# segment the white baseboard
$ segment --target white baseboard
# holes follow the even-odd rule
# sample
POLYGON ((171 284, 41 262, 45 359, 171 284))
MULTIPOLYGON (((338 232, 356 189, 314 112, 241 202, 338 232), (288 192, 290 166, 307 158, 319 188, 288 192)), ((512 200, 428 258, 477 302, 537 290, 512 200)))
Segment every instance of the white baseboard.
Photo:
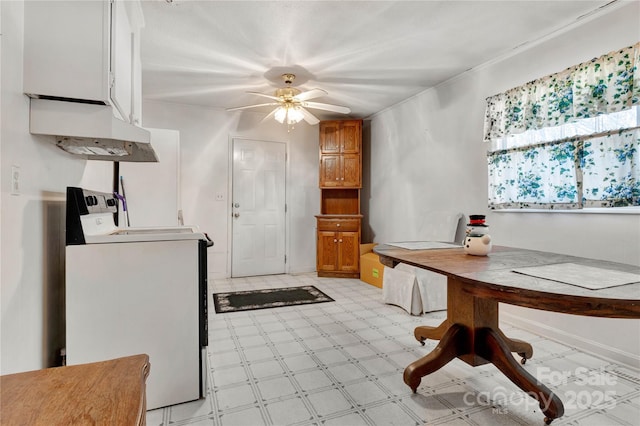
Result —
POLYGON ((293 269, 288 271, 287 274, 294 275, 307 274, 316 272, 316 268, 315 265, 311 267, 305 267, 293 269))
POLYGON ((561 343, 570 345, 579 349, 587 353, 590 353, 635 370, 640 372, 640 355, 634 354, 604 345, 592 340, 571 334, 550 326, 506 312, 501 312, 500 319, 506 323, 522 329, 542 336, 561 343))

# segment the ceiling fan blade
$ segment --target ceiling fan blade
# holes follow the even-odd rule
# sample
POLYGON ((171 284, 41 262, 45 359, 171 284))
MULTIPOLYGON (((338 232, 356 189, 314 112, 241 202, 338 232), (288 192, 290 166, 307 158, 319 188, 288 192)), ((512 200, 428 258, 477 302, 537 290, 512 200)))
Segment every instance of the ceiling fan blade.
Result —
POLYGON ((303 92, 293 97, 294 99, 295 100, 300 101, 304 101, 322 96, 329 94, 325 90, 317 88, 315 88, 308 91, 303 92))
POLYGON ((275 114, 278 109, 279 108, 274 108, 272 111, 261 120, 261 123, 263 123, 267 122, 274 117, 275 114))
POLYGON ((319 119, 309 112, 309 111, 302 107, 299 107, 298 110, 302 113, 303 117, 303 118, 308 124, 313 125, 317 124, 319 123, 319 119))
POLYGON ((334 112, 345 114, 348 114, 352 111, 347 107, 327 104, 314 102, 303 102, 302 105, 308 108, 324 110, 334 112))
POLYGON ((266 94, 259 92, 258 92, 249 91, 245 93, 253 94, 255 95, 264 97, 278 101, 282 101, 282 99, 278 97, 271 95, 266 94))
POLYGON ((277 103, 272 103, 274 102, 270 103, 267 103, 259 104, 244 106, 237 107, 231 108, 227 108, 226 111, 233 111, 246 109, 253 108, 261 107, 266 106, 271 106, 280 105, 277 103))

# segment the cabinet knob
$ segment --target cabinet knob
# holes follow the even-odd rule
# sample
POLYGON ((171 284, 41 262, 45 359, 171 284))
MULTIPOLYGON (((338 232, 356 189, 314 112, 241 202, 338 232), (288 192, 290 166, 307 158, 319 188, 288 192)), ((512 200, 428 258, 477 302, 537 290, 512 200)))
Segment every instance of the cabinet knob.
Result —
POLYGON ((341 178, 342 181, 344 181, 344 178, 341 178))
POLYGON ((337 223, 336 226, 339 227, 342 225, 339 223, 337 223))
POLYGON ((341 179, 337 177, 336 180, 337 180, 341 179))
POLYGON ((339 239, 339 242, 342 243, 342 239, 339 239))
POLYGON ((338 242, 337 241, 337 239, 334 239, 334 243, 338 242))

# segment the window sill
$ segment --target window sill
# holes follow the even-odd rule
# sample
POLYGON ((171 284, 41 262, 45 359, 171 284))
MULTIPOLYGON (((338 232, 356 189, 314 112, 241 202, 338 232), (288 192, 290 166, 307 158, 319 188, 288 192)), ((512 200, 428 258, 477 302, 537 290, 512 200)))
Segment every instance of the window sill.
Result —
POLYGON ((569 210, 541 209, 499 209, 491 210, 491 213, 541 213, 564 214, 609 214, 640 215, 640 207, 636 206, 631 207, 605 208, 589 208, 569 210))

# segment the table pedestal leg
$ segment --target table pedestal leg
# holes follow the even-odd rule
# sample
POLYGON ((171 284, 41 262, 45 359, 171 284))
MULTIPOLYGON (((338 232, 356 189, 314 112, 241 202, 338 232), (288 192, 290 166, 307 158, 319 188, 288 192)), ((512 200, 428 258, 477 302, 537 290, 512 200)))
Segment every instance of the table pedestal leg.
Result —
POLYGON ((433 351, 406 367, 403 377, 404 381, 415 393, 423 377, 437 370, 456 357, 474 366, 491 362, 515 384, 539 402, 547 424, 564 413, 564 408, 559 398, 544 385, 520 366, 510 353, 515 351, 525 360, 532 357, 533 350, 530 344, 521 340, 507 338, 498 327, 498 303, 494 300, 475 297, 471 289, 465 290, 469 284, 458 281, 450 277, 448 281, 448 318, 437 327, 420 326, 415 329, 414 334, 417 340, 424 344, 425 339, 440 339, 439 343, 433 351))
POLYGON ((545 423, 550 424, 552 420, 561 416, 564 414, 564 407, 559 397, 519 365, 510 354, 512 348, 509 342, 504 339, 502 333, 496 330, 486 328, 477 331, 477 340, 485 343, 477 348, 478 354, 492 363, 515 384, 530 396, 538 401, 541 411, 546 415, 545 423))
POLYGON ((415 338, 424 346, 425 339, 441 340, 445 332, 449 329, 450 325, 449 321, 445 319, 440 325, 436 327, 426 326, 419 326, 415 328, 414 333, 415 338))
POLYGON ((427 355, 412 363, 404 370, 403 378, 406 384, 416 393, 422 377, 431 373, 437 370, 456 357, 469 353, 469 340, 468 330, 464 327, 454 323, 446 332, 435 349, 427 355))
MULTIPOLYGON (((419 326, 415 328, 414 333, 415 338, 424 346, 425 340, 429 339, 434 340, 441 340, 446 331, 449 329, 450 325, 449 321, 445 320, 438 327, 426 326, 419 326)), ((533 354, 533 347, 527 342, 518 339, 508 338, 500 329, 497 330, 506 342, 507 342, 511 352, 518 353, 522 358, 521 363, 525 364, 526 360, 531 358, 533 354)))
POLYGON ((531 358, 533 354, 533 349, 531 345, 527 342, 517 339, 510 338, 505 335, 500 329, 495 330, 506 343, 509 348, 509 352, 514 352, 521 356, 521 364, 525 364, 527 359, 531 358))

